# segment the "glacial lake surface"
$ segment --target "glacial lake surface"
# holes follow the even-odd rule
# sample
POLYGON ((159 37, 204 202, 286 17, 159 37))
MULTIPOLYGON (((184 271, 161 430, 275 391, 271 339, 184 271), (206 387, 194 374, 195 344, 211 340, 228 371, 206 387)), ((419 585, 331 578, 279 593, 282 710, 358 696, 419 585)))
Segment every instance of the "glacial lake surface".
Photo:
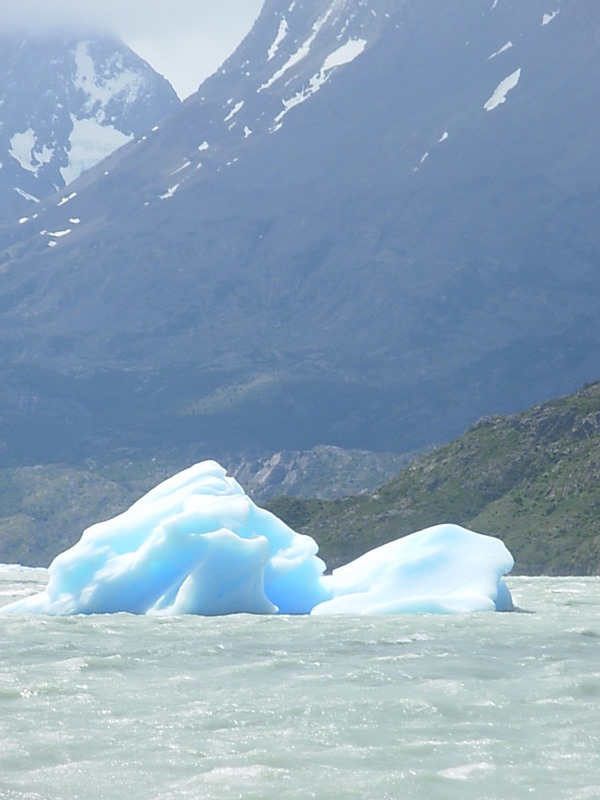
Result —
MULTIPOLYGON (((376 618, 319 617, 137 617, 123 614, 85 617, 0 617, 0 800, 202 800, 311 798, 377 800, 472 800, 600 798, 600 579, 514 578, 507 581, 521 613, 456 616, 412 615, 376 618)), ((0 605, 43 588, 46 571, 0 567, 0 605)))

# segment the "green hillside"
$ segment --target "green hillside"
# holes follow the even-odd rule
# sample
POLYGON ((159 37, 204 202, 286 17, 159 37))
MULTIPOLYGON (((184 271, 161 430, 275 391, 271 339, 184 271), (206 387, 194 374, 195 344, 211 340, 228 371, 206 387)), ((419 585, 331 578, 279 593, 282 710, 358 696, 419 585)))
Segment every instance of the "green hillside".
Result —
POLYGON ((332 502, 278 498, 268 506, 298 530, 312 534, 321 544, 321 554, 331 568, 377 545, 419 529, 442 522, 453 522, 503 539, 515 557, 516 572, 526 574, 600 574, 600 383, 594 383, 571 395, 510 416, 485 417, 460 438, 420 458, 374 494, 332 502))
MULTIPOLYGON (((526 574, 600 574, 600 383, 593 383, 574 394, 513 415, 483 418, 460 438, 417 459, 376 492, 338 500, 308 500, 297 497, 280 497, 264 503, 295 529, 312 535, 319 543, 321 554, 331 569, 384 542, 437 523, 452 522, 502 538, 516 558, 516 572, 526 574)), ((86 526, 119 513, 159 481, 186 465, 158 460, 150 464, 115 464, 98 467, 91 463, 81 466, 50 465, 0 470, 0 562, 17 562, 32 565, 47 565, 54 556, 76 541, 86 526)))

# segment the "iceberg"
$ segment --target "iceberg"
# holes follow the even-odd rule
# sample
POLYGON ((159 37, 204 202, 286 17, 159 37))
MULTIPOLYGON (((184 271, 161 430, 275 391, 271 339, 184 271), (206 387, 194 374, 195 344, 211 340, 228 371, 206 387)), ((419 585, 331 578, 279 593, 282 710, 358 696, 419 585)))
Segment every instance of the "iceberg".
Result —
POLYGON ((1 608, 1 614, 26 613, 62 615, 126 612, 134 614, 178 615, 182 614, 219 615, 237 613, 268 614, 383 614, 417 612, 454 613, 512 609, 512 599, 503 578, 514 566, 512 556, 500 540, 451 524, 436 525, 379 547, 327 575, 314 538, 295 532, 272 513, 255 505, 237 482, 215 461, 205 461, 180 472, 157 486, 118 517, 88 527, 75 545, 55 558, 48 569, 49 578, 46 590, 1 608))

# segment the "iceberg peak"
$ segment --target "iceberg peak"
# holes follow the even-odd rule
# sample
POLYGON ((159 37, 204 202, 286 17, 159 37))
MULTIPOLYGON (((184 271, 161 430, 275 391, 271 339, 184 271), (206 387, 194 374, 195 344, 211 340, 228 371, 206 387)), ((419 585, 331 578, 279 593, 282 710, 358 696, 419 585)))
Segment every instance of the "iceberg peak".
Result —
POLYGON ((239 484, 215 461, 206 461, 190 467, 159 484, 118 517, 90 526, 74 546, 57 556, 50 566, 47 590, 2 608, 0 613, 81 614, 124 612, 139 614, 187 614, 216 615, 236 613, 323 614, 381 614, 422 611, 448 613, 512 609, 512 601, 501 577, 512 569, 513 558, 500 540, 448 524, 435 526, 381 546, 327 575, 314 538, 295 532, 272 513, 255 505, 239 484))

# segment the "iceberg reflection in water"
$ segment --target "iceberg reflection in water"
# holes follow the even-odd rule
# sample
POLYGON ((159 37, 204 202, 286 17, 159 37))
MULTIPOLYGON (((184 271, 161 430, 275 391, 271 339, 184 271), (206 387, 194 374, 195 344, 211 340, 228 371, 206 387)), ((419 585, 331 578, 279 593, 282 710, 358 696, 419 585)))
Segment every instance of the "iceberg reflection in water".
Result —
POLYGON ((76 545, 56 557, 49 568, 49 581, 45 591, 3 607, 0 613, 31 613, 61 615, 121 612, 172 615, 186 614, 217 615, 237 613, 270 614, 385 614, 415 612, 456 613, 512 609, 512 599, 502 577, 513 568, 513 558, 501 541, 451 524, 438 525, 383 545, 327 575, 314 539, 295 532, 273 514, 256 506, 234 479, 213 460, 194 465, 157 486, 118 517, 89 527, 76 545))

